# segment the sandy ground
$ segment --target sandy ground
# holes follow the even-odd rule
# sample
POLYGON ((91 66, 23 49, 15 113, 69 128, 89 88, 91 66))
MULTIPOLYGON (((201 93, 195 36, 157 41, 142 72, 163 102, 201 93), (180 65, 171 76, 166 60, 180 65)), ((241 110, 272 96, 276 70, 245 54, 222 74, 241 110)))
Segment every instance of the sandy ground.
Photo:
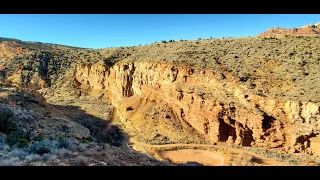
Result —
POLYGON ((176 150, 160 152, 164 159, 165 158, 169 159, 171 161, 178 163, 185 163, 189 161, 197 162, 203 164, 203 165, 212 166, 222 165, 224 161, 224 159, 222 155, 218 153, 206 150, 199 150, 187 149, 184 149, 180 150, 176 150))
POLYGON ((189 161, 197 162, 204 165, 211 166, 215 166, 220 165, 225 166, 229 166, 231 161, 233 166, 250 166, 247 162, 251 162, 251 165, 257 166, 289 166, 289 164, 260 156, 260 155, 250 152, 248 152, 242 149, 229 148, 218 145, 194 144, 176 144, 154 145, 148 144, 131 139, 130 140, 130 145, 128 145, 128 149, 130 147, 134 150, 144 154, 149 154, 149 148, 155 148, 172 147, 183 146, 187 147, 186 149, 158 151, 158 154, 162 160, 167 159, 174 162, 179 163, 185 163, 189 161), (190 149, 197 147, 212 147, 221 148, 225 149, 225 156, 215 151, 210 150, 206 150, 190 149))

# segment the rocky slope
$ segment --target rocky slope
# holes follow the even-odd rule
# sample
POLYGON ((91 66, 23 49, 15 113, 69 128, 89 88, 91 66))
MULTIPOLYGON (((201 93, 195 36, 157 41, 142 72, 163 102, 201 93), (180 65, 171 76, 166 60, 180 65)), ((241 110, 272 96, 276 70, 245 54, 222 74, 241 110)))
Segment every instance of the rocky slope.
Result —
POLYGON ((303 26, 299 28, 293 28, 291 29, 275 27, 277 28, 271 28, 264 32, 258 35, 258 37, 268 37, 273 36, 298 35, 313 35, 320 34, 320 22, 319 22, 315 24, 311 24, 303 26))
MULTIPOLYGON (((178 143, 223 143, 250 146, 272 148, 286 152, 298 152, 312 154, 319 153, 319 109, 320 97, 319 80, 320 40, 319 36, 291 36, 289 37, 267 38, 250 37, 246 38, 202 39, 190 41, 182 41, 158 42, 145 46, 110 48, 96 50, 57 46, 45 44, 30 43, 8 40, 2 42, 5 50, 0 58, 0 78, 6 83, 37 90, 45 97, 47 102, 56 103, 65 101, 88 100, 98 100, 112 103, 117 113, 126 133, 146 142, 155 144, 178 143), (22 46, 21 51, 10 47, 17 43, 22 46)), ((316 28, 312 26, 303 28, 316 28)))
MULTIPOLYGON (((41 97, 21 89, 0 84, 0 166, 62 166, 103 166, 107 165, 116 166, 139 166, 143 165, 152 166, 163 166, 161 165, 171 166, 176 164, 168 162, 161 162, 147 156, 120 146, 122 142, 119 138, 117 143, 114 142, 115 138, 110 138, 115 129, 110 125, 107 117, 103 120, 88 114, 85 110, 81 110, 75 107, 71 108, 66 106, 56 106, 46 103, 41 97)), ((105 109, 112 109, 111 105, 107 105, 105 109)), ((103 112, 108 114, 108 111, 103 112)), ((103 106, 101 102, 99 105, 103 106)))

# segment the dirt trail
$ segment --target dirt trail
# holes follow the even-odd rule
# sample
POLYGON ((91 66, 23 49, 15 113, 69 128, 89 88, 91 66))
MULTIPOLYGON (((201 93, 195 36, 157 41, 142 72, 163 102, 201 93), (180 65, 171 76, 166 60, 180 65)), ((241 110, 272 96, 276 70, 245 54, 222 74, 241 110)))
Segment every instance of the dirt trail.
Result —
POLYGON ((186 149, 182 149, 180 150, 164 151, 160 153, 162 157, 170 160, 171 161, 178 163, 185 163, 189 161, 192 161, 200 163, 204 165, 211 166, 223 165, 224 161, 224 158, 222 154, 215 152, 207 150, 202 150, 186 149))
POLYGON ((130 144, 134 146, 135 145, 141 145, 147 147, 161 148, 166 147, 175 147, 179 146, 192 147, 220 147, 216 145, 202 144, 171 144, 155 145, 149 144, 137 141, 133 139, 130 139, 130 144))
POLYGON ((194 161, 200 163, 204 165, 212 166, 221 165, 229 165, 229 162, 232 161, 234 156, 239 159, 244 158, 241 156, 246 156, 248 159, 248 161, 252 159, 258 166, 288 166, 288 164, 286 163, 263 157, 254 153, 250 152, 240 149, 232 148, 220 145, 198 144, 173 144, 157 145, 153 145, 145 143, 132 139, 130 139, 130 145, 133 149, 144 153, 148 153, 148 149, 157 148, 179 147, 182 149, 176 150, 164 150, 157 152, 161 159, 167 159, 179 163, 185 163, 189 161, 194 161), (226 152, 225 155, 219 153, 212 150, 197 150, 198 147, 216 148, 221 150, 225 149, 226 152))

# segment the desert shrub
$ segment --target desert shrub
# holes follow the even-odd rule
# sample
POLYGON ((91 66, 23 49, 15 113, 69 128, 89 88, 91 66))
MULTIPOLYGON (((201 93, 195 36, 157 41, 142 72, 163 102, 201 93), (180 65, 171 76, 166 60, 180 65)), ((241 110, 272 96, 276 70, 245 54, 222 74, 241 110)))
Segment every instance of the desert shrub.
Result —
POLYGON ((84 152, 86 148, 85 149, 85 145, 81 144, 74 149, 80 152, 84 152))
POLYGON ((235 144, 231 144, 231 147, 234 148, 239 149, 241 147, 239 145, 235 144))
POLYGON ((55 159, 56 156, 53 155, 49 153, 45 153, 47 154, 43 154, 42 157, 43 161, 48 161, 54 159, 55 159))
POLYGON ((56 149, 51 149, 50 154, 54 155, 58 155, 59 151, 59 149, 58 149, 54 148, 56 149))
POLYGON ((88 165, 87 158, 83 156, 78 156, 75 160, 75 165, 78 166, 87 166, 88 165))
POLYGON ((56 152, 56 153, 59 157, 64 158, 68 157, 72 155, 72 152, 71 151, 64 148, 60 149, 56 152))
POLYGON ((6 143, 6 136, 0 136, 0 151, 4 150, 9 149, 9 147, 6 143))
POLYGON ((245 82, 249 79, 250 79, 251 75, 252 74, 244 73, 239 75, 240 77, 240 81, 245 82))
POLYGON ((49 141, 50 140, 56 140, 56 139, 55 135, 51 134, 48 136, 49 141))
POLYGON ((4 160, 0 160, 0 166, 19 166, 20 164, 20 163, 10 159, 2 159, 4 160))
POLYGON ((121 145, 124 138, 121 132, 120 133, 120 129, 116 126, 111 125, 106 129, 103 130, 98 133, 98 141, 101 142, 111 144, 111 145, 119 147, 121 145))
POLYGON ((99 148, 99 147, 98 143, 94 142, 90 142, 87 146, 87 148, 91 148, 96 149, 94 148, 99 148))
POLYGON ((26 139, 20 139, 16 145, 18 146, 16 147, 22 148, 27 147, 29 145, 29 141, 26 139))
POLYGON ((15 121, 13 117, 13 113, 11 109, 7 108, 0 107, 0 132, 2 132, 6 134, 10 133, 10 132, 15 130, 16 129, 16 125, 15 121))
POLYGON ((84 153, 82 153, 86 156, 96 156, 100 153, 96 150, 94 149, 86 149, 84 153))
POLYGON ((24 149, 16 149, 12 151, 7 154, 11 157, 15 157, 22 158, 28 156, 29 154, 28 150, 24 149))
POLYGON ((28 141, 24 135, 21 131, 14 131, 10 133, 7 137, 6 141, 8 145, 12 146, 17 145, 19 147, 24 147, 28 146, 29 142, 28 141))
POLYGON ((6 143, 6 136, 0 136, 0 144, 2 144, 6 143))
POLYGON ((10 147, 6 144, 0 144, 0 151, 8 150, 10 147))
POLYGON ((55 149, 55 143, 51 142, 53 141, 46 140, 42 140, 44 141, 36 141, 32 143, 29 147, 29 150, 31 153, 40 154, 40 155, 51 152, 51 150, 55 149))
POLYGON ((77 142, 71 140, 67 138, 60 138, 58 141, 58 143, 57 147, 60 148, 64 148, 68 149, 71 148, 76 145, 77 142))
POLYGON ((26 159, 32 162, 33 161, 42 161, 43 158, 41 158, 43 157, 38 154, 31 154, 27 156, 26 159))
POLYGON ((44 134, 40 134, 33 139, 35 141, 42 141, 46 139, 46 136, 44 134))
POLYGON ((80 138, 79 143, 87 144, 91 142, 93 140, 91 139, 87 138, 89 139, 81 139, 80 138))

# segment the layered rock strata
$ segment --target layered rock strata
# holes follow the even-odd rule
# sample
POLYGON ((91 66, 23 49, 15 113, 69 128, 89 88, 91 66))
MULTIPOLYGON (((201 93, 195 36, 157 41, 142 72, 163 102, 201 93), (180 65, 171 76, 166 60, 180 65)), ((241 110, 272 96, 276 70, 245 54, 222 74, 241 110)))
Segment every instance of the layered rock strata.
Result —
POLYGON ((317 142, 320 126, 319 104, 307 102, 284 101, 270 98, 266 96, 262 96, 247 93, 247 86, 241 84, 239 79, 234 77, 227 73, 222 74, 209 70, 198 70, 181 64, 157 63, 138 62, 134 63, 126 62, 121 62, 111 66, 100 64, 78 64, 75 76, 74 83, 81 91, 80 96, 103 96, 110 99, 115 106, 121 111, 121 107, 126 107, 125 105, 132 97, 139 96, 144 96, 146 101, 155 102, 160 100, 166 102, 167 106, 171 109, 175 116, 181 122, 187 123, 201 135, 212 141, 226 142, 246 146, 255 146, 262 147, 279 148, 294 152, 312 152, 317 153, 318 149, 317 144, 312 144, 317 142))

